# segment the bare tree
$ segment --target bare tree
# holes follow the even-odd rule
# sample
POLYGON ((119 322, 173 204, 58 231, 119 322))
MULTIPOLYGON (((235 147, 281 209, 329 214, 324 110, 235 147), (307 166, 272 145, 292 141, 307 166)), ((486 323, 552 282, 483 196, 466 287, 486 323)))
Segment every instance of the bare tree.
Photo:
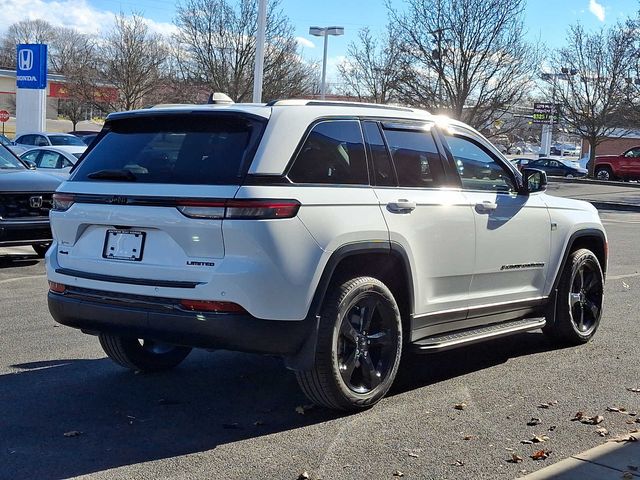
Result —
POLYGON ((113 30, 104 38, 99 51, 101 58, 100 70, 102 82, 114 87, 118 90, 118 99, 110 100, 103 97, 107 108, 114 110, 123 109, 128 110, 142 107, 145 102, 145 98, 153 92, 161 83, 164 65, 168 52, 161 36, 151 33, 147 24, 142 16, 138 14, 128 17, 121 13, 115 17, 115 24, 113 30))
POLYGON ((0 66, 7 68, 15 69, 16 64, 16 45, 23 43, 50 43, 55 35, 55 28, 49 23, 40 19, 33 20, 23 20, 10 25, 5 34, 0 41, 0 66))
MULTIPOLYGON (((191 84, 207 86, 210 90, 224 92, 236 101, 246 101, 251 99, 257 28, 257 2, 250 0, 187 0, 177 7, 176 27, 180 30, 175 39, 181 47, 179 72, 191 84)), ((266 24, 266 39, 263 90, 263 98, 267 100, 304 94, 310 89, 313 80, 314 66, 306 64, 298 54, 298 47, 294 37, 291 23, 278 7, 279 0, 272 0, 269 5, 266 24)))
POLYGON ((408 0, 406 13, 398 13, 387 3, 391 21, 397 26, 399 38, 403 43, 408 63, 404 79, 399 85, 400 96, 407 103, 419 105, 440 113, 445 113, 481 129, 502 116, 509 106, 522 100, 529 90, 536 70, 539 56, 537 48, 525 43, 523 23, 525 0, 408 0))
POLYGON ((367 101, 375 103, 388 103, 395 98, 398 82, 402 79, 404 69, 401 45, 390 26, 382 37, 374 37, 369 28, 365 27, 358 32, 358 40, 349 44, 345 61, 338 65, 338 71, 344 86, 345 93, 352 94, 362 101, 367 101))
POLYGON ((638 122, 637 107, 633 107, 629 92, 628 72, 634 53, 635 30, 629 25, 618 24, 594 33, 587 33, 581 25, 571 26, 567 36, 566 46, 556 51, 552 58, 551 64, 553 72, 543 76, 549 84, 550 95, 561 105, 561 116, 566 123, 588 141, 590 149, 589 173, 592 177, 594 172, 596 147, 609 136, 622 135, 638 122))

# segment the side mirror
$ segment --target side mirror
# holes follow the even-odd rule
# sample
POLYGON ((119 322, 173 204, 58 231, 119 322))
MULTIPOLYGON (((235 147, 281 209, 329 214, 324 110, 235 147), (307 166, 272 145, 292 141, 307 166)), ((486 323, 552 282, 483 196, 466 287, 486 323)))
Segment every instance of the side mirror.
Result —
POLYGON ((544 171, 533 168, 523 168, 523 181, 525 190, 527 193, 531 193, 538 192, 546 190, 547 184, 547 176, 544 171))
POLYGON ((36 170, 36 165, 33 161, 29 160, 23 160, 23 161, 27 166, 30 170, 36 170))

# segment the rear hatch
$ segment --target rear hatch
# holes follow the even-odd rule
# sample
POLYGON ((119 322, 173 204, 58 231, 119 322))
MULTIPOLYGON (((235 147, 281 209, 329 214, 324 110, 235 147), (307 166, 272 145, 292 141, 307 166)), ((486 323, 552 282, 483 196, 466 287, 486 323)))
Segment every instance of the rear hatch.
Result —
POLYGON ((63 185, 54 198, 54 209, 51 214, 52 229, 58 244, 57 265, 61 272, 82 277, 142 284, 176 286, 206 282, 218 260, 224 257, 222 219, 229 199, 233 199, 249 167, 267 121, 256 115, 240 112, 190 111, 185 113, 149 111, 111 115, 97 140, 72 172, 70 180, 63 185))

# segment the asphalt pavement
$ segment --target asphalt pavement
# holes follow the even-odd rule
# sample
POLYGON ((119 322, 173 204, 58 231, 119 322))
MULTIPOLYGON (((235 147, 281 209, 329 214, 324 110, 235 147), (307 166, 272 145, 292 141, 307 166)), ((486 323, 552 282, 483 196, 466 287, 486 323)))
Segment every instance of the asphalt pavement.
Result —
POLYGON ((292 374, 275 358, 236 353, 195 351, 175 371, 159 374, 133 374, 107 360, 95 338, 55 324, 47 312, 44 267, 28 248, 0 250, 0 479, 55 479, 86 476, 93 479, 154 478, 295 479, 305 470, 311 478, 335 479, 408 478, 435 479, 511 479, 539 469, 639 428, 640 394, 629 389, 640 388, 639 337, 640 250, 637 246, 640 214, 629 212, 601 212, 609 237, 611 255, 601 327, 592 342, 581 347, 558 348, 548 343, 538 331, 433 355, 412 357, 402 370, 404 382, 373 409, 348 416, 317 408, 308 408, 292 374), (604 418, 600 425, 589 425, 573 420, 577 412, 604 418), (534 460, 529 457, 542 449, 549 452, 546 459, 534 460), (596 429, 605 427, 608 434, 602 438, 596 429), (462 411, 454 408, 459 402, 467 405, 462 411))

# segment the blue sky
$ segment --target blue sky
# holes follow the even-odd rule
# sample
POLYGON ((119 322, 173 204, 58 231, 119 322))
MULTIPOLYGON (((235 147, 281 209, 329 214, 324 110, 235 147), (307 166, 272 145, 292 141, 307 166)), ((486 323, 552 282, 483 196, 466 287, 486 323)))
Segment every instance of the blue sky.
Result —
MULTIPOLYGON (((27 18, 42 18, 57 24, 75 27, 88 33, 96 33, 109 25, 114 12, 122 11, 126 14, 136 11, 147 17, 158 31, 171 32, 177 0, 1 0, 3 15, 0 19, 0 32, 13 22, 27 18)), ((329 45, 329 82, 335 74, 335 65, 345 54, 348 44, 356 38, 358 30, 366 26, 375 31, 381 31, 386 24, 387 12, 383 0, 281 0, 281 6, 292 21, 303 50, 303 56, 311 60, 322 60, 322 39, 310 36, 308 32, 309 26, 341 25, 345 27, 345 35, 341 37, 331 37, 329 45)), ((528 0, 525 19, 527 34, 532 41, 540 40, 550 47, 557 47, 563 43, 567 26, 580 21, 587 29, 596 29, 633 14, 640 8, 639 0, 528 0)), ((394 7, 402 11, 404 0, 392 0, 394 7)))

